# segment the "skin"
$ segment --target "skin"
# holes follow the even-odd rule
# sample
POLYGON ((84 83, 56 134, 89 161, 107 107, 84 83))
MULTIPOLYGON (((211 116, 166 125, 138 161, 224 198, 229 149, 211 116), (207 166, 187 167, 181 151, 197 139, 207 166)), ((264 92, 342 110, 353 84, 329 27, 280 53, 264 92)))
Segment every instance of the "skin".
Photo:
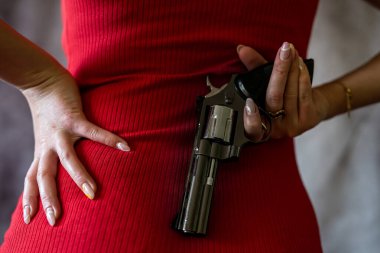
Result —
MULTIPOLYGON (((365 64, 341 77, 312 89, 307 70, 294 47, 291 47, 291 55, 285 60, 281 60, 278 53, 274 63, 274 67, 268 88, 266 98, 266 111, 275 112, 283 108, 286 112, 286 116, 278 119, 274 119, 271 134, 271 138, 279 138, 287 136, 292 137, 297 136, 314 127, 320 122, 348 111, 346 93, 342 85, 350 89, 352 93, 351 106, 351 110, 369 105, 380 101, 380 54, 376 55, 365 64)), ((260 115, 255 105, 247 101, 246 107, 252 107, 248 110, 255 112, 250 115, 245 115, 246 132, 250 135, 251 139, 255 141, 259 140, 263 131, 259 126, 261 121, 260 115)), ((245 46, 238 48, 238 55, 249 70, 265 62, 254 49, 245 46)))
POLYGON ((364 0, 367 2, 371 4, 375 7, 379 9, 380 9, 380 0, 364 0))
POLYGON ((50 225, 54 225, 61 212, 56 185, 57 164, 59 160, 73 180, 89 199, 94 199, 96 191, 96 184, 77 157, 74 148, 75 142, 82 137, 125 151, 131 150, 126 141, 110 132, 95 125, 87 120, 83 112, 79 91, 74 79, 65 69, 48 54, 23 37, 3 22, 0 22, 0 54, 2 59, 0 63, 0 78, 16 86, 27 99, 32 113, 35 139, 35 150, 34 159, 27 173, 24 184, 23 201, 24 221, 28 224, 37 211, 39 198, 41 199, 44 211, 50 225))
MULTIPOLYGON (((326 117, 326 113, 327 102, 323 95, 318 91, 311 88, 309 73, 303 61, 299 56, 297 51, 292 44, 285 42, 278 51, 274 62, 274 66, 271 78, 268 87, 266 97, 266 110, 270 112, 276 112, 282 109, 286 111, 286 116, 272 121, 271 138, 279 138, 287 136, 294 137, 315 126, 326 117), (286 57, 280 57, 280 53, 284 53, 286 57)), ((265 120, 261 118, 257 107, 251 99, 247 99, 244 124, 247 133, 253 141, 260 141, 265 132, 261 127, 261 121, 265 120), (249 111, 255 112, 249 116, 249 111)), ((248 70, 252 69, 266 62, 264 58, 253 49, 246 46, 238 46, 238 54, 242 62, 246 65, 248 70)))
MULTIPOLYGON (((87 120, 83 112, 78 88, 74 79, 64 68, 47 53, 23 37, 3 22, 0 21, 0 78, 17 87, 27 99, 32 113, 35 139, 35 152, 34 159, 26 175, 23 195, 24 221, 28 224, 37 212, 39 197, 49 223, 52 227, 61 215, 61 211, 56 184, 57 164, 59 160, 73 180, 90 200, 96 196, 96 183, 77 157, 74 148, 75 142, 81 138, 86 138, 125 151, 131 150, 126 141, 110 132, 95 125, 87 120)), ((271 138, 294 137, 315 126, 320 122, 341 113, 346 112, 346 95, 339 82, 343 83, 353 91, 352 109, 380 101, 380 54, 365 65, 358 69, 336 80, 316 88, 312 88, 308 72, 295 47, 289 43, 284 43, 279 49, 275 58, 273 70, 266 96, 266 110, 272 112, 284 109, 287 114, 283 117, 273 120, 272 129, 270 134, 271 138)), ((247 99, 244 111, 244 121, 245 131, 252 141, 257 142, 261 140, 265 134, 261 124, 264 120, 260 116, 258 108, 251 99, 247 99)), ((249 46, 239 45, 236 53, 248 71, 267 62, 260 54, 249 46)))

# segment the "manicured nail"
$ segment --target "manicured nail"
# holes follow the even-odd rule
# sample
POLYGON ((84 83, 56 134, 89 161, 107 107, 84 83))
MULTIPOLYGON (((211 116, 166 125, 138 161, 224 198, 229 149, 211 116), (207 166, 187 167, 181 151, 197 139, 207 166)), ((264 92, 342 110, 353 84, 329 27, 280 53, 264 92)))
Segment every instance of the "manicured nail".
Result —
POLYGON ((283 61, 289 58, 290 54, 290 44, 288 42, 284 42, 280 50, 280 59, 283 61))
POLYGON ((254 113, 256 108, 255 108, 253 100, 251 98, 247 98, 245 108, 245 110, 248 116, 250 116, 254 113))
POLYGON ((23 217, 25 224, 29 224, 30 222, 30 217, 31 209, 29 205, 25 205, 23 209, 23 217))
POLYGON ((237 46, 237 51, 239 54, 240 50, 245 46, 243 45, 241 45, 241 44, 237 46))
POLYGON ((49 224, 52 226, 56 225, 55 224, 56 219, 54 213, 54 211, 52 207, 48 207, 45 212, 46 212, 47 219, 49 224))
POLYGON ((94 199, 95 195, 94 191, 93 190, 89 184, 87 183, 83 183, 82 188, 82 190, 86 196, 90 199, 94 199))
POLYGON ((303 67, 304 63, 302 58, 300 56, 299 58, 299 69, 302 70, 303 70, 303 67))
POLYGON ((130 147, 127 145, 123 143, 119 142, 120 143, 116 143, 118 144, 116 145, 119 150, 124 151, 130 151, 130 147))

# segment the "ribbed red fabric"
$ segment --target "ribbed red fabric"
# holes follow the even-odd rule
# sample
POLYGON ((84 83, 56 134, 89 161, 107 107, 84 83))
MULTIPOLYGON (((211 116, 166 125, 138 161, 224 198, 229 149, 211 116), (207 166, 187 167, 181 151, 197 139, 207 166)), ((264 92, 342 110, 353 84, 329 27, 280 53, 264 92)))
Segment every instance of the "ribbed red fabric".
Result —
POLYGON ((63 216, 53 228, 48 225, 41 206, 37 215, 28 226, 23 223, 21 201, 17 206, 0 252, 219 252, 276 252, 321 252, 318 228, 313 210, 299 175, 294 157, 293 140, 285 139, 245 147, 238 162, 226 163, 220 166, 209 224, 208 236, 201 238, 186 237, 171 229, 170 225, 180 205, 192 147, 196 122, 195 97, 207 93, 205 80, 208 74, 218 86, 229 79, 231 74, 245 71, 237 56, 236 47, 240 43, 254 47, 268 59, 273 59, 283 41, 293 42, 301 55, 305 55, 317 1, 285 0, 206 0, 181 1, 177 0, 63 0, 64 47, 68 57, 69 68, 81 87, 85 113, 91 121, 125 138, 131 145, 133 150, 127 153, 87 140, 81 140, 76 147, 80 158, 99 185, 95 201, 88 200, 70 178, 63 168, 59 169, 58 184, 63 210, 63 216))

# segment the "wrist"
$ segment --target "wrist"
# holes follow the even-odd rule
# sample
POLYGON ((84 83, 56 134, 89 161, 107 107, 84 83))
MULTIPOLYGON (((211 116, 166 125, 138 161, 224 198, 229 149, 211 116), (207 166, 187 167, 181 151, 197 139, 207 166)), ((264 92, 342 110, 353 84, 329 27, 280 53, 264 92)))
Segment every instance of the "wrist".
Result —
POLYGON ((69 90, 76 89, 75 81, 68 71, 64 69, 55 68, 45 69, 45 70, 41 72, 37 72, 29 75, 29 82, 22 86, 18 86, 18 88, 26 98, 30 104, 38 101, 42 98, 47 96, 53 93, 57 93, 64 92, 64 90, 69 90))
POLYGON ((342 113, 349 112, 351 109, 351 90, 347 88, 344 84, 338 80, 328 83, 324 84, 315 88, 319 92, 324 99, 321 99, 321 102, 324 113, 323 120, 326 120, 335 116, 342 113))
POLYGON ((17 83, 15 83, 17 88, 23 92, 32 89, 36 90, 40 89, 44 89, 44 87, 48 86, 60 80, 67 78, 67 76, 71 76, 64 68, 57 63, 57 64, 47 66, 43 68, 39 69, 34 69, 23 73, 20 77, 17 83))

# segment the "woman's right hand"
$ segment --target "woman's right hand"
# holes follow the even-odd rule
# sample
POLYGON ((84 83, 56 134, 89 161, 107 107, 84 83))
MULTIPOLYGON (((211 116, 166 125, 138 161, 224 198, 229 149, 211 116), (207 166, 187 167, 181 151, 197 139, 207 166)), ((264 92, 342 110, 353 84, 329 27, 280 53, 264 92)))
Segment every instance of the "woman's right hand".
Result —
POLYGON ((24 88, 22 91, 30 106, 33 120, 35 143, 35 148, 34 159, 26 175, 23 196, 23 215, 25 223, 29 224, 33 216, 37 213, 38 205, 38 197, 40 197, 45 214, 50 225, 54 226, 61 212, 56 183, 57 170, 59 161, 76 184, 88 198, 94 199, 97 187, 94 180, 81 163, 76 154, 74 147, 74 143, 82 137, 125 151, 129 151, 130 149, 127 143, 121 138, 95 125, 87 120, 82 110, 81 100, 78 88, 74 80, 69 73, 64 70, 57 69, 45 72, 51 72, 46 77, 40 76, 38 80, 43 80, 39 84, 32 87, 24 88))
MULTIPOLYGON (((273 69, 266 94, 266 111, 273 115, 280 114, 279 117, 273 117, 270 132, 270 137, 276 139, 284 137, 295 137, 312 128, 326 118, 328 107, 327 98, 318 90, 312 88, 309 74, 305 64, 292 44, 284 42, 278 51, 274 61, 273 69)), ((246 132, 252 141, 259 142, 269 137, 267 131, 268 127, 262 122, 267 122, 260 113, 257 106, 252 99, 247 99, 244 116, 244 124, 246 132), (263 124, 267 127, 262 128, 263 124)), ((240 59, 249 70, 250 70, 267 62, 257 51, 250 47, 241 45, 237 49, 240 59)))

